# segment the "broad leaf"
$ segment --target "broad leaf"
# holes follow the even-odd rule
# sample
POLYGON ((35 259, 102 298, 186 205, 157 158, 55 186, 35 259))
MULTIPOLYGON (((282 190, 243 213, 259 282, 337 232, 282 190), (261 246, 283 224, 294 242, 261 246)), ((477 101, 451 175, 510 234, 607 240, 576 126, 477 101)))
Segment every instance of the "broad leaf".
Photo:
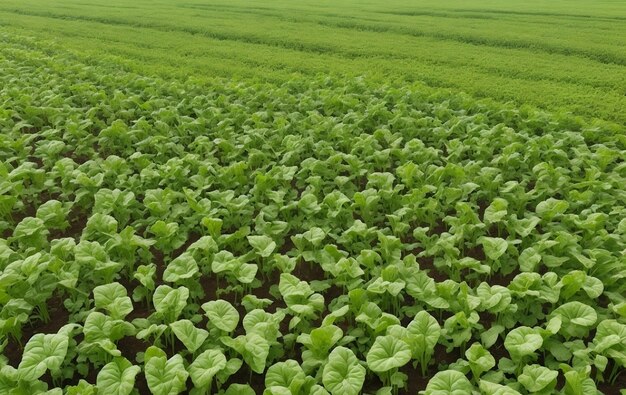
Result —
POLYGON ((209 320, 214 326, 223 331, 230 333, 236 328, 240 318, 238 312, 228 301, 222 300, 217 300, 205 303, 201 306, 209 320))
POLYGON ((103 367, 98 374, 97 379, 97 384, 98 392, 101 393, 116 395, 128 395, 133 391, 135 384, 135 377, 142 369, 138 366, 132 365, 126 358, 118 357, 103 367))
POLYGON ((184 307, 186 306, 189 295, 189 290, 185 287, 180 287, 176 289, 170 287, 166 285, 160 285, 155 291, 153 297, 153 303, 157 312, 163 316, 168 322, 174 322, 181 313, 184 307))
POLYGON ((324 367, 322 376, 322 380, 325 387, 332 395, 358 395, 362 388, 365 379, 366 369, 360 364, 358 359, 350 349, 343 347, 337 347, 329 354, 328 362, 324 367))
POLYGON ((178 257, 171 261, 166 268, 163 274, 163 280, 165 281, 174 283, 194 277, 199 271, 198 265, 193 257, 190 253, 183 253, 178 257))
POLYGON ((258 255, 262 257, 269 257, 273 252, 277 246, 275 242, 269 237, 264 235, 260 235, 256 236, 252 235, 247 237, 248 241, 258 255))
POLYGON ((473 388, 470 382, 464 374, 458 371, 452 370, 445 370, 437 373, 430 379, 424 392, 424 395, 467 395, 472 393, 473 388))
POLYGON ((168 360, 164 351, 154 346, 150 346, 145 353, 145 375, 147 382, 149 388, 154 395, 175 395, 185 390, 185 383, 189 374, 185 369, 182 356, 178 354, 175 355, 168 360))
POLYGON ((508 245, 507 241, 501 238, 493 237, 481 237, 480 242, 482 243, 484 251, 486 256, 493 260, 496 260, 502 256, 506 252, 508 245))
POLYGON ((512 358, 519 359, 527 355, 531 355, 543 345, 543 337, 531 328, 522 326, 514 329, 507 334, 504 344, 506 349, 508 350, 512 358))
POLYGON ((94 288, 94 298, 96 307, 106 310, 113 319, 122 319, 133 310, 132 300, 127 295, 126 288, 115 281, 114 283, 98 286, 94 288))
POLYGON ((368 366, 373 372, 384 372, 404 366, 411 358, 412 353, 408 344, 390 335, 377 337, 374 343, 368 352, 366 358, 368 366))
POLYGON ((196 328, 191 320, 183 319, 170 324, 170 327, 176 336, 185 346, 189 351, 194 352, 201 347, 205 340, 208 338, 209 334, 206 330, 200 328, 196 328))
POLYGON ((216 374, 221 370, 225 368, 227 363, 225 356, 221 350, 213 349, 205 351, 199 355, 189 367, 188 370, 191 378, 195 386, 203 388, 209 387, 214 376, 216 374))
POLYGON ((39 379, 47 370, 56 371, 60 369, 67 352, 69 339, 67 335, 61 334, 35 334, 27 343, 23 352, 22 360, 17 369, 17 376, 19 380, 26 381, 34 381, 39 379))
POLYGON ((558 374, 558 372, 536 364, 532 365, 528 365, 524 367, 523 372, 518 378, 518 380, 529 392, 534 393, 541 391, 548 393, 552 393, 556 385, 556 381, 558 374))

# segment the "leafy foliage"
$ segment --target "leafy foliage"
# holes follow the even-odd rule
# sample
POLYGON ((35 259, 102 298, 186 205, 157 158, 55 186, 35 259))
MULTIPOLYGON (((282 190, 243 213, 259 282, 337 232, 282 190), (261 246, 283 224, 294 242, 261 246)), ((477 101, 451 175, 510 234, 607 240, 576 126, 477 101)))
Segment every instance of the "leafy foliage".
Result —
POLYGON ((210 84, 145 77, 97 63, 82 65, 67 53, 41 51, 32 39, 3 36, 0 128, 0 393, 132 393, 145 390, 155 394, 252 393, 261 383, 266 394, 340 394, 417 392, 425 394, 587 394, 619 385, 626 363, 625 234, 626 139, 603 123, 587 124, 579 119, 479 101, 464 96, 362 79, 294 79, 281 85, 217 80, 210 84))

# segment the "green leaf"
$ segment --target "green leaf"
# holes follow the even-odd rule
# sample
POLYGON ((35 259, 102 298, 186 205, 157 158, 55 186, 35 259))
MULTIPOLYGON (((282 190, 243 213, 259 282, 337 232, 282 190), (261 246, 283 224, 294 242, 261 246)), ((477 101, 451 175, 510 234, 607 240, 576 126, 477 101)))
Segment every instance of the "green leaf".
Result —
POLYGON ((135 377, 142 369, 138 366, 132 365, 126 358, 118 357, 104 366, 97 375, 97 388, 100 393, 116 395, 128 395, 133 391, 135 384, 135 377))
POLYGON ((489 351, 484 348, 480 343, 474 343, 470 348, 466 350, 465 355, 470 365, 470 367, 475 376, 475 380, 479 378, 481 374, 490 370, 496 365, 496 361, 489 351))
POLYGON ((153 303, 157 312, 163 316, 168 322, 174 322, 181 313, 183 309, 187 304, 187 300, 189 296, 189 290, 185 287, 180 287, 176 289, 170 287, 166 285, 160 285, 155 291, 153 297, 153 303))
POLYGON ((283 362, 279 362, 269 367, 265 375, 265 385, 267 388, 276 386, 288 388, 290 393, 299 393, 302 385, 304 384, 306 376, 301 366, 294 360, 289 359, 283 362))
POLYGON ((536 207, 536 213, 542 218, 549 221, 556 216, 565 212, 569 208, 569 204, 567 201, 559 200, 552 198, 550 198, 545 201, 539 203, 536 207))
POLYGON ((556 308, 551 314, 552 317, 557 316, 561 317, 562 323, 560 333, 570 337, 583 337, 596 322, 598 318, 596 311, 592 307, 577 301, 573 301, 564 304, 556 308))
POLYGON ((433 350, 439 339, 441 334, 441 328, 437 320, 430 314, 426 311, 422 310, 416 314, 416 315, 406 328, 412 334, 417 336, 418 342, 423 350, 433 350))
POLYGON ((243 364, 242 360, 238 358, 230 358, 227 362, 225 367, 215 375, 218 382, 223 383, 227 381, 229 377, 238 372, 243 364))
POLYGON ((499 198, 495 198, 491 204, 485 209, 484 216, 484 220, 488 223, 495 223, 501 221, 507 214, 508 203, 505 199, 499 198))
POLYGON ((19 381, 34 381, 39 379, 47 370, 58 371, 65 358, 67 352, 69 340, 68 335, 56 334, 34 334, 26 345, 23 354, 22 360, 17 369, 17 376, 19 381))
POLYGON ((378 336, 367 354, 366 359, 368 367, 375 372, 384 372, 401 367, 410 361, 412 353, 408 344, 392 336, 378 336))
POLYGON ((365 378, 366 370, 359 362, 352 350, 341 346, 333 349, 328 358, 328 362, 324 367, 322 377, 322 381, 326 389, 333 395, 358 395, 362 388, 365 378))
POLYGON ((145 353, 145 375, 147 382, 149 388, 154 395, 175 395, 185 390, 188 373, 185 369, 182 356, 178 354, 175 355, 168 360, 164 351, 154 346, 150 346, 145 353))
POLYGON ((479 389, 480 387, 481 394, 488 395, 521 395, 521 393, 517 391, 510 387, 498 384, 485 380, 480 380, 479 389))
POLYGON ((213 260, 211 264, 211 268, 214 273, 220 273, 228 271, 232 271, 236 269, 240 263, 236 257, 232 253, 228 251, 223 250, 218 252, 214 255, 213 260))
POLYGON ((597 327, 595 336, 593 340, 595 352, 602 353, 606 350, 616 346, 626 349, 626 325, 622 324, 615 320, 607 320, 602 321, 597 327))
POLYGON ((247 294, 242 298, 241 303, 248 312, 257 309, 263 309, 273 303, 271 299, 263 298, 259 298, 255 295, 251 294, 247 294))
POLYGON ((134 326, 129 322, 122 320, 116 320, 102 313, 93 310, 86 318, 83 328, 84 342, 96 344, 104 350, 113 356, 120 356, 121 352, 116 348, 115 341, 129 335, 133 335, 135 330, 134 326))
POLYGON ((536 364, 532 365, 528 365, 524 367, 523 372, 518 378, 518 382, 522 384, 529 392, 534 393, 541 391, 551 393, 556 385, 556 381, 558 374, 558 372, 536 364))
POLYGON ((523 250, 518 259, 519 264, 520 268, 520 271, 525 272, 534 272, 538 265, 541 261, 542 257, 540 253, 533 247, 530 247, 523 250))
POLYGON ((248 241, 258 255, 265 258, 270 256, 273 252, 277 246, 275 242, 269 237, 264 235, 260 235, 256 236, 252 235, 247 237, 248 241))
POLYGON ((256 395, 256 393, 253 388, 246 384, 231 384, 228 388, 224 393, 224 395, 256 395))
POLYGON ((258 270, 258 266, 255 264, 245 263, 238 257, 236 257, 228 251, 220 251, 214 255, 213 261, 211 264, 212 271, 215 273, 220 273, 225 272, 235 277, 240 282, 246 284, 251 283, 254 279, 258 270))
POLYGON ((327 325, 312 330, 309 334, 302 334, 297 337, 297 342, 303 344, 319 358, 325 358, 330 350, 343 336, 343 331, 338 327, 334 325, 327 325))
POLYGON ((39 206, 37 210, 36 217, 44 221, 44 222, 48 228, 65 229, 69 224, 66 219, 68 210, 64 207, 63 203, 57 200, 52 199, 39 206))
POLYGON ((543 345, 543 337, 533 329, 529 327, 522 326, 514 329, 507 334, 504 344, 506 349, 508 350, 512 358, 519 359, 525 356, 531 355, 543 345))
POLYGON ((205 351, 199 355, 189 367, 189 373, 193 382, 196 387, 209 387, 215 374, 217 373, 226 367, 227 361, 225 356, 221 350, 215 349, 211 349, 205 351))
POLYGON ((564 373, 565 379, 565 385, 563 389, 563 395, 576 395, 597 394, 597 389, 593 379, 589 378, 590 368, 583 370, 569 370, 564 373))
POLYGON ((311 388, 309 395, 330 395, 328 391, 323 387, 317 384, 314 384, 311 388))
MULTIPOLYGON (((65 395, 95 395, 97 390, 95 386, 82 379, 80 379, 77 385, 69 386, 65 386, 65 395)), ((0 390, 2 389, 0 384, 0 390)), ((63 393, 63 391, 60 392, 63 393)))
POLYGON ((256 333, 247 333, 249 334, 239 336, 234 339, 227 337, 221 337, 220 340, 224 345, 233 349, 243 356, 244 361, 248 364, 253 371, 260 374, 264 372, 267 359, 269 354, 270 346, 269 342, 262 336, 256 333))
POLYGON ((458 371, 452 370, 445 370, 437 373, 430 379, 424 392, 424 395, 467 395, 472 393, 473 388, 470 382, 464 374, 458 371))
POLYGON ((504 331, 504 327, 500 325, 494 325, 487 330, 482 332, 480 336, 481 337, 481 341, 485 347, 490 348, 498 339, 500 334, 504 331))
POLYGON ((163 273, 163 280, 169 282, 175 283, 186 279, 193 278, 199 271, 199 269, 196 261, 190 253, 184 253, 170 262, 163 273))
POLYGON ((539 223, 541 219, 535 216, 531 216, 530 218, 526 218, 518 220, 514 220, 513 224, 513 228, 517 234, 523 238, 527 237, 535 228, 539 223))
POLYGON ((127 295, 126 288, 117 282, 112 283, 95 287, 93 291, 94 293, 95 307, 106 310, 113 319, 122 319, 133 310, 132 300, 127 295))
POLYGON ((485 254, 492 260, 496 260, 502 256, 506 251, 508 247, 508 242, 502 238, 492 237, 482 237, 478 240, 482 243, 485 254))
POLYGON ((208 338, 209 334, 206 330, 200 328, 196 328, 191 320, 183 319, 170 324, 170 327, 176 336, 185 346, 189 351, 194 352, 201 347, 205 340, 208 338))
POLYGON ((214 326, 223 331, 230 333, 236 329, 240 317, 238 312, 228 301, 222 300, 217 300, 205 303, 201 306, 209 320, 214 326))

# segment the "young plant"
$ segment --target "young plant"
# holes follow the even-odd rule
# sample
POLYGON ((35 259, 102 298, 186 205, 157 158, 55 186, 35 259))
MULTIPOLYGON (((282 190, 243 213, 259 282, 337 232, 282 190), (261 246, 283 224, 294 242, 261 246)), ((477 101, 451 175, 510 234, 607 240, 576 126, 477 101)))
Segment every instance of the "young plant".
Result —
POLYGON ((337 347, 329 354, 328 361, 323 369, 322 380, 325 388, 333 395, 358 395, 361 391, 365 380, 366 370, 356 356, 353 351, 345 347, 337 347))
POLYGON ((148 386, 153 395, 175 395, 180 393, 185 390, 186 386, 185 384, 189 374, 185 368, 182 356, 177 354, 168 359, 166 353, 162 350, 154 346, 150 346, 146 351, 144 356, 145 370, 145 375, 148 386))
POLYGON ((398 369, 408 363, 412 356, 411 349, 407 343, 391 335, 377 337, 366 356, 366 361, 370 370, 378 374, 385 386, 392 386, 397 394, 398 388, 403 388, 405 384, 405 380, 400 380, 398 369))
POLYGON ((135 386, 135 377, 141 372, 141 368, 139 366, 133 365, 124 357, 116 357, 101 369, 97 376, 96 385, 98 392, 120 395, 130 395, 135 386))

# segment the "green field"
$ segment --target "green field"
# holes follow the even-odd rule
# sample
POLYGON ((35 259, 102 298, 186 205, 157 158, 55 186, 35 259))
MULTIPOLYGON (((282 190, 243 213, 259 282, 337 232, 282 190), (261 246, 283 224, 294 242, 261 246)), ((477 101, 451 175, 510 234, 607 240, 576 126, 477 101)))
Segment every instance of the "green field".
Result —
POLYGON ((166 78, 192 76, 202 78, 217 76, 253 77, 285 81, 295 74, 337 73, 351 75, 369 75, 387 80, 422 81, 429 85, 463 91, 475 96, 536 106, 556 112, 567 111, 587 117, 626 123, 626 3, 622 1, 541 1, 519 2, 497 1, 387 1, 383 2, 319 1, 226 2, 160 1, 69 1, 4 0, 0 5, 0 25, 5 32, 36 37, 93 59, 119 62, 141 73, 157 74, 166 78))
POLYGON ((0 395, 175 395, 180 393, 196 395, 626 395, 626 2, 388 1, 346 2, 18 1, 0 2, 0 395))

